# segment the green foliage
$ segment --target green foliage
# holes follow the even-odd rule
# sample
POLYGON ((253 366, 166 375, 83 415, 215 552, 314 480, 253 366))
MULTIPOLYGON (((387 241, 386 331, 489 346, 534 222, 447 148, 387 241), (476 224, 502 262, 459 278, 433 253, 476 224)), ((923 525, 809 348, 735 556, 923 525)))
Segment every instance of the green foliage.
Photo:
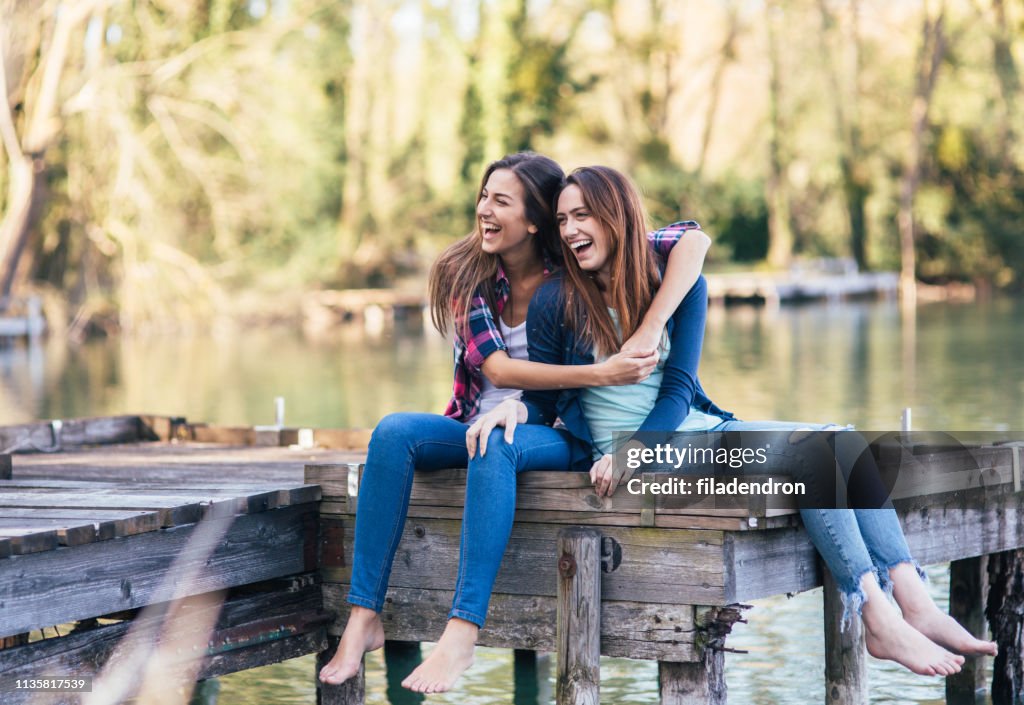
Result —
MULTIPOLYGON (((168 319, 197 323, 252 292, 290 305, 293 291, 329 286, 385 286, 426 267, 436 251, 472 228, 475 192, 483 165, 509 151, 532 149, 549 153, 567 166, 604 162, 628 172, 642 187, 655 225, 687 217, 699 220, 714 239, 713 262, 757 262, 768 252, 769 91, 763 6, 756 3, 660 0, 549 3, 529 0, 293 0, 286 2, 138 0, 111 4, 90 32, 80 26, 62 80, 59 134, 46 154, 45 187, 29 255, 34 280, 66 293, 71 305, 133 326, 168 319)), ((787 21, 777 27, 780 186, 788 191, 796 255, 865 255, 867 265, 893 267, 899 263, 895 221, 909 150, 919 13, 878 0, 860 0, 860 24, 854 27, 848 1, 777 0, 787 21)), ((918 274, 928 282, 967 281, 1020 289, 1024 257, 1024 154, 1016 136, 1024 133, 1016 57, 1021 56, 1023 11, 1006 2, 1005 18, 978 11, 969 0, 949 0, 949 48, 933 101, 917 198, 918 274)), ((18 130, 36 93, 28 62, 10 60, 19 101, 11 114, 18 130)), ((18 37, 49 31, 54 21, 44 6, 19 15, 18 37)), ((0 191, 9 189, 7 169, 0 169, 0 191)))

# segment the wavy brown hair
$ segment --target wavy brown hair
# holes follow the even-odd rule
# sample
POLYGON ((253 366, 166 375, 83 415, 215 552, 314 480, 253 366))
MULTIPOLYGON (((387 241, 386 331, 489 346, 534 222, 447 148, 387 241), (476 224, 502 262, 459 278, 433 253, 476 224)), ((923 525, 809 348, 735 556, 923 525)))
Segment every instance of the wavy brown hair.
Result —
MULTIPOLYGON (((428 283, 428 290, 432 322, 439 331, 445 333, 452 324, 462 336, 468 336, 466 315, 475 294, 480 292, 497 318, 494 283, 499 263, 498 255, 483 252, 481 234, 477 220, 473 231, 443 251, 431 267, 428 283)), ((524 190, 526 220, 537 228, 532 240, 538 257, 560 263, 562 256, 552 205, 555 201, 564 178, 564 172, 556 162, 547 157, 531 152, 518 152, 490 164, 484 172, 477 194, 477 204, 491 174, 500 169, 508 169, 516 175, 524 190)))
POLYGON ((610 252, 605 266, 610 267, 609 288, 605 292, 599 284, 594 273, 583 270, 566 244, 562 241, 566 273, 563 282, 568 324, 594 351, 595 357, 613 354, 621 348, 622 342, 636 332, 653 299, 661 280, 658 257, 648 243, 646 215, 638 189, 626 176, 609 167, 592 166, 576 169, 567 178, 564 186, 575 185, 580 189, 585 207, 604 229, 610 239, 610 252), (616 311, 621 331, 620 336, 608 311, 609 306, 616 311))

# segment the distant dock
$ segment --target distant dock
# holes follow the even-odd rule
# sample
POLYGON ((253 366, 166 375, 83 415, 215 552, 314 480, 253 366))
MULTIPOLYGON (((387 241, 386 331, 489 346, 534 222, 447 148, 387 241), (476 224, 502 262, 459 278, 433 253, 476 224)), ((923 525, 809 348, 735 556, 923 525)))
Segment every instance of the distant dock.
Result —
POLYGON ((839 259, 824 259, 796 264, 786 272, 742 272, 713 274, 707 275, 709 301, 723 304, 761 304, 772 307, 785 303, 824 301, 830 303, 850 299, 875 298, 894 298, 898 293, 898 274, 894 272, 859 272, 853 260, 839 259))
MULTIPOLYGON (((835 302, 852 299, 879 298, 895 298, 898 292, 898 274, 894 272, 860 272, 852 259, 822 259, 798 263, 785 272, 743 272, 707 274, 709 300, 713 303, 728 305, 742 304, 774 307, 784 304, 808 302, 835 302)), ((360 323, 370 332, 377 332, 397 321, 419 324, 429 319, 428 302, 423 291, 381 289, 350 289, 346 290, 324 290, 310 293, 302 301, 302 312, 305 329, 313 333, 329 330, 339 324, 360 323)))
POLYGON ((42 307, 40 298, 34 296, 23 299, 12 299, 6 300, 0 299, 0 341, 5 339, 26 337, 30 339, 36 339, 46 330, 45 320, 42 314, 42 307))

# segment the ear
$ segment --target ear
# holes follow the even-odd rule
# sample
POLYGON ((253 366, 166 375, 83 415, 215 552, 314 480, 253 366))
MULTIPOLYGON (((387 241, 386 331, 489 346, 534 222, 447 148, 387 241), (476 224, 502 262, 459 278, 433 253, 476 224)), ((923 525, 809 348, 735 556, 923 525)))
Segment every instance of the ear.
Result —
POLYGON ((535 234, 538 232, 538 228, 534 225, 532 224, 528 226, 528 232, 531 234, 535 234))

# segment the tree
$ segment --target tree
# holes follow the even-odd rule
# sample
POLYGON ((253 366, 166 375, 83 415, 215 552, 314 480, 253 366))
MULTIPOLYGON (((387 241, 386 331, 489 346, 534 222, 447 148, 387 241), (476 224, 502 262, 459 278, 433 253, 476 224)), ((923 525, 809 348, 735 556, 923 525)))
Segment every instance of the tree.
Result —
POLYGON ((82 0, 76 3, 63 3, 57 13, 55 1, 36 6, 11 0, 4 0, 2 15, 7 19, 0 28, 0 93, 5 99, 0 108, 0 135, 7 156, 8 177, 3 219, 0 223, 0 300, 10 296, 19 268, 19 263, 41 208, 40 196, 46 177, 46 153, 59 137, 64 127, 62 105, 74 91, 68 87, 80 86, 96 67, 79 65, 69 62, 69 53, 76 53, 81 44, 83 25, 88 18, 103 11, 110 0, 82 0))

